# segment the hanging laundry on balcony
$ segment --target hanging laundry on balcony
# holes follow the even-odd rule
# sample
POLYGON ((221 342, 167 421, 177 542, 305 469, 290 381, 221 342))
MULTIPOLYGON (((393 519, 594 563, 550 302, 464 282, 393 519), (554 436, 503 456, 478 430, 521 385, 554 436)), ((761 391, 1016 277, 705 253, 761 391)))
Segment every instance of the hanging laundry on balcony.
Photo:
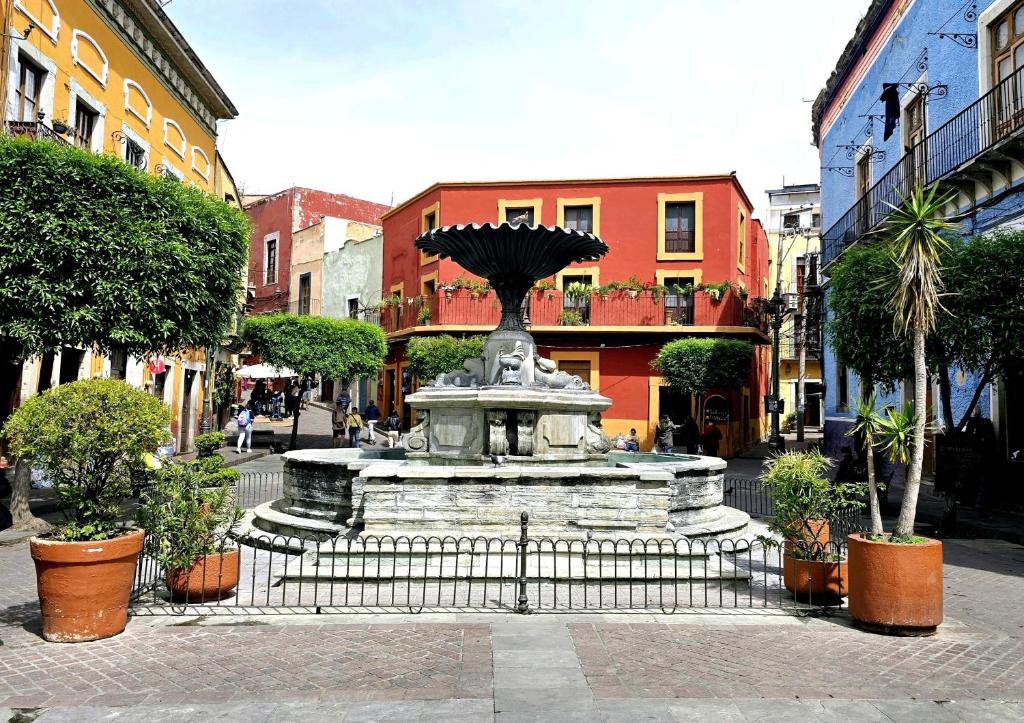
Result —
POLYGON ((899 99, 899 83, 883 83, 883 92, 878 98, 884 102, 884 124, 883 141, 889 140, 895 128, 898 124, 901 111, 899 99))

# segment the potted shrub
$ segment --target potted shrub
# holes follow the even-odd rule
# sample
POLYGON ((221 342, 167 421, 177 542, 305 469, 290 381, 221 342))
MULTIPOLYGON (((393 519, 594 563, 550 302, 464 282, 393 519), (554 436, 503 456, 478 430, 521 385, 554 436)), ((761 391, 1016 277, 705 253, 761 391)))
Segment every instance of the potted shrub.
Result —
POLYGON ((948 245, 942 235, 958 226, 945 220, 943 210, 956 194, 939 192, 935 184, 928 189, 918 186, 892 210, 879 232, 891 255, 893 274, 879 281, 889 288, 890 307, 894 314, 896 331, 911 341, 914 388, 912 414, 890 412, 884 433, 890 453, 906 458, 908 465, 900 513, 890 536, 874 525, 871 533, 852 534, 848 539, 851 585, 850 612, 859 627, 878 632, 905 635, 932 635, 942 620, 943 596, 942 542, 915 534, 916 510, 923 466, 926 435, 928 373, 924 339, 935 329, 939 316, 945 312, 940 301, 943 288, 940 257, 948 245))
POLYGON ((572 309, 564 309, 560 314, 558 320, 559 325, 568 326, 581 326, 586 325, 582 315, 578 310, 572 309))
POLYGON ((425 325, 429 325, 431 318, 431 310, 428 305, 424 304, 420 308, 417 314, 416 323, 421 326, 425 325))
POLYGON ((49 641, 74 642, 99 639, 122 633, 127 621, 127 609, 144 532, 124 526, 121 501, 131 495, 134 479, 145 474, 145 461, 166 440, 171 410, 157 398, 114 379, 89 379, 62 385, 29 399, 8 419, 3 430, 14 453, 39 468, 53 482, 65 521, 50 535, 31 538, 30 547, 36 570, 44 638, 49 641))
POLYGON ((210 486, 209 479, 200 468, 190 465, 169 464, 158 472, 154 490, 145 497, 138 516, 147 531, 145 550, 165 572, 165 582, 172 597, 189 603, 223 598, 237 586, 239 577, 240 553, 231 538, 244 514, 243 510, 234 505, 232 494, 233 486, 224 478, 215 486, 210 486))
POLYGON ((193 443, 197 453, 197 457, 202 458, 214 455, 216 451, 225 445, 226 438, 223 432, 208 432, 195 437, 193 443))
POLYGON ((768 527, 783 538, 783 563, 784 583, 797 599, 834 605, 847 595, 845 559, 830 541, 829 519, 841 510, 859 506, 862 489, 860 484, 830 482, 825 474, 831 466, 830 460, 819 452, 802 452, 794 451, 778 455, 769 461, 761 478, 764 487, 774 504, 774 513, 768 527))
POLYGON ((634 299, 638 297, 639 293, 644 290, 644 285, 637 276, 633 275, 626 281, 621 283, 621 288, 627 291, 628 296, 634 299))

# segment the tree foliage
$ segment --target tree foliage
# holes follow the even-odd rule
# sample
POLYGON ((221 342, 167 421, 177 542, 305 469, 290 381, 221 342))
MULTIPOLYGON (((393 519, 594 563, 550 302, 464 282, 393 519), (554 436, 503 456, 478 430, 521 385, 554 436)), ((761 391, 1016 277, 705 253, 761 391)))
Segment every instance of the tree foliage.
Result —
POLYGON ((407 349, 410 373, 424 381, 433 380, 440 374, 461 370, 465 360, 482 355, 486 338, 480 335, 463 338, 458 338, 448 335, 414 337, 409 341, 407 349))
POLYGON ((0 343, 25 356, 56 350, 63 345, 115 347, 137 355, 217 344, 234 315, 249 243, 249 225, 244 213, 198 189, 171 179, 154 177, 113 157, 51 142, 0 136, 0 343))
POLYGON ((742 340, 687 338, 669 342, 662 347, 655 362, 656 366, 672 387, 684 392, 699 394, 713 388, 739 389, 745 383, 751 373, 754 355, 752 344, 742 340))
POLYGON ((162 401, 119 380, 89 379, 62 385, 30 398, 10 416, 2 429, 15 454, 30 461, 54 483, 60 504, 68 520, 60 529, 59 538, 66 541, 105 540, 120 534, 120 502, 132 494, 132 482, 145 472, 144 455, 150 454, 169 438, 170 409, 162 401))
POLYGON ((896 332, 894 312, 889 302, 895 269, 888 246, 880 243, 863 243, 846 250, 830 269, 829 291, 827 297, 830 315, 826 330, 838 359, 862 379, 891 388, 902 380, 912 376, 913 364, 910 345, 905 336, 896 332))
POLYGON ((363 321, 281 313, 249 317, 242 327, 242 335, 252 351, 260 356, 263 361, 277 367, 287 367, 301 374, 319 374, 322 378, 349 380, 368 375, 375 375, 383 364, 387 350, 383 329, 378 326, 363 321))

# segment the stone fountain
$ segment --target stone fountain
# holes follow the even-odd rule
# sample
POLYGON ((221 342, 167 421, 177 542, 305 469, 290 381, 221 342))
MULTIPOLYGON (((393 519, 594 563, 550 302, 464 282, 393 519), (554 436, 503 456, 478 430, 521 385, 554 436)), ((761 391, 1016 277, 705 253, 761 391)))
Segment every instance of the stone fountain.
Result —
POLYGON ((722 505, 724 462, 719 458, 615 452, 601 427, 601 415, 612 403, 577 377, 558 370, 554 362, 540 356, 521 316, 523 301, 533 284, 576 261, 599 259, 608 247, 593 234, 553 227, 506 224, 444 226, 421 235, 415 245, 424 252, 450 258, 490 283, 502 305, 501 323, 488 337, 483 354, 442 375, 405 399, 416 409, 416 424, 404 438, 404 451, 304 450, 285 454, 285 498, 257 508, 253 525, 266 532, 324 539, 334 536, 468 536, 509 537, 517 534, 520 513, 529 512, 531 534, 568 539, 663 539, 724 537, 740 534, 750 520, 745 513, 722 505))

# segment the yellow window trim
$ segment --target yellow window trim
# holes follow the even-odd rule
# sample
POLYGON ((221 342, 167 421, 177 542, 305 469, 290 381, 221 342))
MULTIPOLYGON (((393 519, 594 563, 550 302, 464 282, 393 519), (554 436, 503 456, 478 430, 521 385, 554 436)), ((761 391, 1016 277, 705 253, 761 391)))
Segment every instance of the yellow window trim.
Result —
POLYGON ((600 352, 558 351, 554 351, 550 353, 549 358, 557 363, 563 361, 586 361, 590 363, 591 388, 596 392, 600 392, 600 352))
POLYGON ((557 210, 556 225, 564 228, 565 224, 564 217, 564 212, 566 207, 579 206, 591 206, 593 210, 593 228, 592 233, 597 236, 600 236, 600 205, 601 201, 600 197, 578 198, 563 198, 559 197, 556 202, 557 210))
POLYGON ((656 282, 660 285, 665 285, 665 279, 671 277, 692 277, 695 286, 702 283, 702 279, 703 269, 698 269, 681 268, 679 269, 657 269, 655 272, 656 282))
POLYGON ((427 282, 433 281, 435 286, 435 291, 438 284, 438 272, 436 270, 428 274, 422 275, 420 278, 420 291, 421 295, 427 295, 426 286, 427 282))
POLYGON ((534 212, 534 223, 538 225, 542 224, 542 211, 543 199, 540 198, 512 200, 504 199, 499 199, 497 203, 497 224, 505 223, 506 210, 509 208, 532 208, 534 212))
POLYGON ((737 210, 737 231, 738 235, 737 258, 737 269, 741 272, 746 273, 746 257, 748 252, 747 245, 747 219, 745 211, 742 205, 738 203, 737 210))
POLYGON ((699 192, 674 194, 658 193, 658 243, 657 260, 703 260, 703 193, 699 192), (695 252, 666 252, 665 246, 666 204, 675 202, 693 202, 695 206, 695 248, 695 252))
MULTIPOLYGON (((421 234, 427 232, 427 217, 432 213, 434 214, 437 227, 441 227, 440 216, 440 203, 439 201, 425 208, 421 211, 420 230, 421 234)), ((438 261, 438 256, 425 254, 423 251, 420 251, 420 265, 426 265, 438 261)))
POLYGON ((596 266, 589 266, 587 267, 568 267, 564 269, 556 274, 555 285, 558 290, 565 291, 563 282, 564 276, 582 276, 589 275, 592 279, 592 286, 597 287, 600 283, 600 267, 596 266))
POLYGON ((401 283, 393 284, 390 288, 390 295, 393 296, 397 294, 404 302, 404 282, 399 282, 401 283))

